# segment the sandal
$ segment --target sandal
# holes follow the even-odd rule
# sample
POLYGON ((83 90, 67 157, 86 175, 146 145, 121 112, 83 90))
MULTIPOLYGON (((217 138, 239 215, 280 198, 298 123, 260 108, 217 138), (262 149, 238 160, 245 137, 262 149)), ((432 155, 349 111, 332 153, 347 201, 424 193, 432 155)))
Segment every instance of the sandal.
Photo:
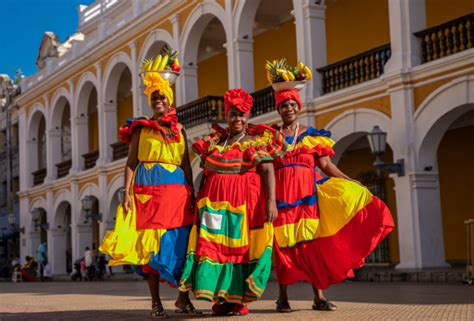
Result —
POLYGON ((288 301, 277 300, 276 303, 276 311, 280 313, 286 313, 293 312, 293 311, 290 306, 288 301))
POLYGON ((233 309, 233 304, 227 302, 221 303, 223 304, 215 303, 212 307, 212 314, 218 316, 223 316, 229 314, 233 309))
POLYGON ((165 310, 161 304, 156 304, 158 305, 154 305, 151 312, 150 313, 151 318, 154 319, 163 319, 168 318, 168 316, 165 310))
POLYGON ((232 308, 232 314, 234 315, 241 316, 249 314, 249 310, 246 305, 240 304, 234 304, 232 308))
POLYGON ((337 306, 327 300, 323 300, 319 301, 314 300, 314 305, 313 303, 312 308, 313 310, 326 311, 335 311, 337 310, 337 306))
POLYGON ((175 313, 180 313, 190 315, 202 315, 202 311, 196 310, 192 303, 188 303, 183 307, 185 308, 181 308, 177 307, 177 310, 176 308, 175 313))

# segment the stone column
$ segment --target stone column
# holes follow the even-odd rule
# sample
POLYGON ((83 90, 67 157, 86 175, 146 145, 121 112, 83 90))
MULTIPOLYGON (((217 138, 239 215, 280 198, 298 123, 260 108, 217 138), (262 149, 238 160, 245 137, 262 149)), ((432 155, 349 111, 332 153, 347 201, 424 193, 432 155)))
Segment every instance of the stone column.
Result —
MULTIPOLYGON (((393 150, 394 160, 404 159, 406 175, 401 177, 392 174, 395 184, 398 220, 398 227, 400 254, 400 263, 396 268, 403 269, 411 269, 441 267, 445 267, 444 253, 443 230, 441 218, 439 187, 437 174, 423 172, 418 168, 415 141, 415 124, 413 116, 414 106, 413 88, 406 86, 390 90, 390 98, 392 114, 392 126, 391 130, 392 136, 387 139, 393 150)), ((387 81, 400 82, 399 76, 387 77, 387 81)))
POLYGON ((297 49, 297 56, 299 60, 303 62, 311 68, 313 76, 313 80, 308 82, 305 88, 301 93, 303 101, 308 101, 321 95, 322 79, 315 69, 325 66, 327 62, 326 35, 326 29, 325 14, 326 10, 325 1, 321 1, 321 4, 317 4, 313 1, 305 0, 293 0, 296 29, 297 49))
POLYGON ((44 181, 49 182, 54 181, 57 177, 57 169, 56 164, 61 162, 61 137, 62 133, 61 129, 51 128, 47 130, 46 148, 47 150, 47 175, 44 181))
POLYGON ((240 39, 238 40, 234 40, 234 44, 233 46, 235 62, 233 67, 235 71, 234 79, 235 85, 234 87, 239 87, 251 93, 251 92, 255 91, 254 70, 253 51, 253 39, 240 39))
POLYGON ((51 266, 51 271, 53 275, 62 274, 66 274, 66 234, 64 228, 60 228, 54 227, 48 231, 49 236, 48 247, 48 260, 51 266))
POLYGON ((388 73, 399 70, 405 73, 408 69, 420 64, 421 60, 421 45, 420 40, 415 37, 413 33, 421 30, 426 29, 425 0, 388 0, 389 8, 391 53, 391 57, 385 66, 385 73, 388 73))

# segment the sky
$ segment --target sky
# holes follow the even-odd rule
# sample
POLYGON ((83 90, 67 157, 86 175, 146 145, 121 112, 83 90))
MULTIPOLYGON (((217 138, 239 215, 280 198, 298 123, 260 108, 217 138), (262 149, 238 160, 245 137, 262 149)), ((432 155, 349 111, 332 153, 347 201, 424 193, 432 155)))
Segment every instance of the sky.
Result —
POLYGON ((0 0, 0 74, 8 74, 12 79, 16 69, 21 69, 25 76, 31 75, 37 72, 37 68, 35 64, 39 48, 44 32, 49 31, 54 32, 62 43, 71 35, 77 31, 78 25, 78 13, 77 9, 80 4, 88 5, 94 2, 94 0, 0 0))

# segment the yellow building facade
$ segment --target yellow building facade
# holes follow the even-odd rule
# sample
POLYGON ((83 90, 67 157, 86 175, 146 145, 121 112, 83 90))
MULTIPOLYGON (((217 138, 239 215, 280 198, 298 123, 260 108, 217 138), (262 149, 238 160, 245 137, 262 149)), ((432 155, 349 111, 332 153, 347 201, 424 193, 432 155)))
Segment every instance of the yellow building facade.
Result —
MULTIPOLYGON (((335 162, 349 175, 361 180, 386 201, 394 216, 398 228, 368 262, 412 269, 453 265, 466 261, 466 238, 464 234, 464 221, 473 217, 474 209, 469 200, 473 192, 469 185, 474 172, 470 167, 474 160, 474 100, 473 3, 468 0, 445 1, 431 0, 328 0, 324 1, 290 0, 159 1, 155 0, 122 1, 104 0, 80 8, 78 32, 60 46, 66 48, 56 57, 47 56, 55 42, 48 36, 43 39, 39 53, 40 70, 22 83, 22 94, 17 98, 20 138, 20 199, 21 225, 27 227, 21 241, 22 255, 32 255, 40 241, 47 241, 54 273, 65 273, 72 259, 80 257, 85 247, 98 242, 107 229, 113 228, 119 190, 123 183, 123 169, 128 148, 118 141, 118 128, 130 117, 150 113, 138 74, 141 59, 157 55, 166 44, 179 51, 183 69, 175 87, 176 103, 180 120, 187 128, 189 144, 209 132, 209 121, 222 118, 222 96, 228 88, 241 87, 253 93, 255 106, 254 122, 277 123, 279 118, 273 107, 272 92, 265 77, 264 61, 286 57, 291 65, 301 60, 312 67, 316 78, 301 91, 304 101, 301 121, 308 125, 331 130, 337 142, 335 162), (383 173, 383 177, 376 177, 371 153, 365 136, 376 124, 387 133, 387 150, 382 159, 388 163, 404 159, 405 175, 383 173), (86 196, 94 196, 96 204, 93 217, 88 219, 80 201, 86 196), (39 207, 50 229, 46 230, 31 219, 31 211, 39 207)), ((195 178, 199 176, 199 165, 194 161, 195 178)))

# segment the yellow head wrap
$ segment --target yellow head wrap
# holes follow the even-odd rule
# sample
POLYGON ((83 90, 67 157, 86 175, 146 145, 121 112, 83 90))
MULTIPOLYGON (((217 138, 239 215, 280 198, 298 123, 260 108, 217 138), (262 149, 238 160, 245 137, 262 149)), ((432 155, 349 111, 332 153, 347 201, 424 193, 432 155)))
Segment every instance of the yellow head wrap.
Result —
POLYGON ((173 103, 174 99, 172 90, 170 84, 169 80, 164 80, 158 72, 147 72, 143 79, 143 82, 146 87, 144 93, 147 95, 148 99, 149 106, 151 106, 151 96, 153 92, 158 91, 163 95, 167 97, 170 107, 173 103))

